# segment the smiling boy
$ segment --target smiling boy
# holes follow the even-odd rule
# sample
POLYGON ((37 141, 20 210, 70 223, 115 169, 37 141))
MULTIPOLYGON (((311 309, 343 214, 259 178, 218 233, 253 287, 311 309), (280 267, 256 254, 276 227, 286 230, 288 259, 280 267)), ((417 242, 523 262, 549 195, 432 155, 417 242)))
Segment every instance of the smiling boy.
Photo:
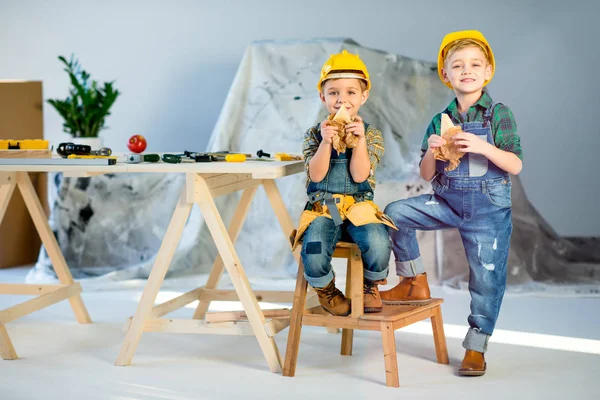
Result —
POLYGON ((471 30, 451 33, 444 37, 438 53, 438 74, 443 83, 455 92, 456 97, 444 111, 433 118, 423 141, 420 173, 422 178, 431 182, 434 193, 397 201, 387 206, 385 211, 399 227, 397 231, 389 230, 396 262, 397 275, 401 277, 400 283, 389 291, 380 292, 384 304, 425 304, 432 300, 416 237, 415 230, 431 230, 458 228, 462 239, 470 270, 469 287, 471 298, 471 312, 468 317, 469 329, 462 346, 467 350, 459 370, 459 375, 478 376, 485 374, 486 364, 484 357, 489 339, 495 327, 506 285, 506 267, 512 227, 511 214, 511 184, 509 174, 518 174, 522 168, 522 153, 515 120, 509 108, 493 101, 484 88, 492 80, 495 70, 495 59, 487 40, 480 32, 471 30), (464 153, 457 168, 452 169, 447 161, 435 159, 433 150, 449 144, 457 146, 457 150, 464 153), (441 114, 447 114, 454 125, 460 126, 462 130, 453 136, 450 143, 441 137, 441 114))

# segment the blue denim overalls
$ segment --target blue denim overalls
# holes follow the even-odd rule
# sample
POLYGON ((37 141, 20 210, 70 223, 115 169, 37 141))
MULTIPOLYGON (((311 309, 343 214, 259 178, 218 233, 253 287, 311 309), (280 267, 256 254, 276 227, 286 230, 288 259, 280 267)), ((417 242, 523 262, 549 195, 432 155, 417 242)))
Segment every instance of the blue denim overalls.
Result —
MULTIPOLYGON (((328 285, 334 277, 331 264, 332 254, 338 241, 342 239, 355 242, 361 250, 364 269, 364 278, 374 281, 381 280, 387 277, 391 248, 389 237, 385 225, 373 223, 355 227, 347 218, 341 225, 336 226, 335 222, 330 218, 322 216, 315 219, 308 227, 304 234, 303 239, 301 254, 305 270, 305 277, 310 285, 315 288, 322 288, 328 285)), ((324 192, 336 194, 354 195, 356 201, 373 200, 373 191, 367 180, 360 183, 354 182, 349 169, 352 149, 347 149, 345 153, 338 154, 336 150, 332 149, 329 169, 324 179, 319 182, 310 182, 307 189, 309 200, 314 193, 324 192)), ((365 132, 369 124, 365 123, 365 132)), ((319 139, 322 139, 319 128, 319 139)))
MULTIPOLYGON (((423 195, 390 203, 384 211, 396 224, 398 231, 389 230, 396 260, 397 274, 401 276, 413 276, 425 272, 414 230, 434 230, 457 227, 462 239, 470 269, 469 288, 471 296, 471 313, 468 318, 470 328, 462 345, 467 349, 483 352, 487 349, 487 341, 494 330, 506 285, 506 266, 512 229, 511 212, 511 183, 508 173, 502 170, 482 155, 466 153, 455 170, 449 172, 444 170, 447 163, 436 159, 436 175, 432 181, 434 195, 423 195)), ((463 131, 472 133, 494 145, 491 125, 494 103, 484 112, 483 121, 462 123, 463 131)))

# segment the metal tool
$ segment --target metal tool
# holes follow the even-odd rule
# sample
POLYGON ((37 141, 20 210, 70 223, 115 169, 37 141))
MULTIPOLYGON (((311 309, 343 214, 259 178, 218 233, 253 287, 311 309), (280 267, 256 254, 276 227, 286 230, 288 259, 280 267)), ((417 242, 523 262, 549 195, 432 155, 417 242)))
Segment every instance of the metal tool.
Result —
POLYGON ((160 155, 158 154, 129 154, 131 155, 126 155, 125 163, 130 163, 130 164, 146 162, 156 162, 160 161, 160 155))
POLYGON ((113 155, 112 154, 112 150, 110 148, 106 147, 103 147, 98 150, 92 150, 90 151, 90 155, 109 156, 113 155))

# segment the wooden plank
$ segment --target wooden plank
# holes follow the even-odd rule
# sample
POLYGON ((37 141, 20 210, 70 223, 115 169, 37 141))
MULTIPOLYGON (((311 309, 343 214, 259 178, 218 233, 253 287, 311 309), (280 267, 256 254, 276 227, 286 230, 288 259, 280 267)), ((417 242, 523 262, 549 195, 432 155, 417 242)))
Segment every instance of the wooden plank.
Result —
POLYGON ((33 150, 0 150, 0 158, 48 158, 52 157, 52 151, 48 149, 36 149, 38 150, 31 149, 33 150))
POLYGON ((9 204, 16 185, 15 183, 4 184, 0 185, 0 223, 1 223, 9 204))
MULTIPOLYGON (((275 303, 292 303, 293 299, 293 292, 287 291, 276 291, 258 290, 253 292, 254 296, 257 301, 275 303)), ((200 301, 205 301, 209 300, 214 301, 239 301, 238 295, 235 290, 215 289, 208 289, 204 288, 200 296, 200 301)))
POLYGON ((54 290, 68 286, 66 285, 53 285, 47 284, 41 285, 37 284, 0 284, 0 294, 15 295, 39 295, 54 291, 54 290))
POLYGON ((98 176, 107 174, 109 172, 85 172, 71 171, 67 171, 63 173, 63 177, 76 178, 80 178, 98 176))
MULTIPOLYGON (((49 225, 46 214, 41 204, 27 172, 17 172, 17 183, 25 203, 39 235, 49 257, 60 282, 69 285, 75 283, 52 230, 49 225)), ((76 318, 79 323, 91 323, 91 319, 80 295, 80 294, 68 298, 76 318)))
POLYGON ((144 332, 166 332, 175 333, 208 334, 242 335, 249 336, 254 335, 252 328, 248 322, 225 322, 209 323, 203 320, 183 319, 147 319, 144 325, 144 332))
POLYGON ((204 179, 200 177, 196 182, 197 188, 196 192, 200 194, 198 204, 217 247, 229 276, 238 295, 241 303, 248 316, 249 321, 263 353, 272 372, 280 372, 282 365, 281 355, 273 338, 268 336, 264 328, 265 320, 238 256, 233 244, 204 179))
POLYGON ((273 337, 278 333, 290 325, 290 321, 289 317, 287 318, 278 318, 270 320, 265 323, 265 330, 269 337, 273 337))
MULTIPOLYGON (((283 233, 286 243, 290 244, 289 237, 295 227, 291 217, 284 203, 280 193, 274 180, 263 180, 262 183, 266 194, 274 211, 283 233)), ((292 253, 297 262, 299 261, 301 248, 299 247, 292 253)))
MULTIPOLYGON (((248 318, 244 311, 230 311, 228 312, 217 312, 207 313, 205 317, 205 321, 210 322, 215 322, 236 321, 247 320, 248 318)), ((290 318, 290 309, 270 309, 268 310, 264 310, 262 311, 265 318, 290 318)))
MULTIPOLYGON (((232 184, 249 180, 253 180, 251 173, 243 173, 241 174, 222 174, 209 177, 204 175, 203 178, 210 189, 215 189, 221 187, 228 186, 232 184)), ((256 180, 257 183, 260 184, 260 180, 256 180)))
POLYGON ((304 268, 301 258, 299 262, 295 288, 294 297, 287 343, 285 361, 283 371, 283 376, 287 376, 291 377, 295 375, 296 366, 297 362, 302 328, 305 309, 308 284, 304 276, 304 268))
MULTIPOLYGON (((353 340, 353 330, 349 329, 342 329, 342 337, 340 355, 352 356, 353 340)), ((352 264, 351 259, 349 256, 347 259, 346 284, 345 293, 348 298, 352 290, 352 278, 353 280, 352 271, 352 264)), ((354 315, 351 316, 354 317, 354 315)))
POLYGON ((0 172, 0 185, 16 184, 17 180, 16 179, 16 173, 14 172, 0 172))
POLYGON ((66 285, 50 292, 11 307, 0 311, 0 324, 4 324, 34 312, 81 293, 81 287, 79 283, 75 283, 70 285, 66 285))
POLYGON ((150 315, 154 318, 158 318, 181 308, 199 299, 201 293, 203 289, 201 288, 197 288, 187 292, 166 302, 159 305, 154 306, 150 315))
POLYGON ((328 315, 309 314, 305 312, 302 318, 302 325, 307 326, 319 326, 326 327, 328 326, 343 329, 352 329, 365 330, 380 331, 380 321, 372 321, 361 319, 363 318, 356 319, 349 317, 339 317, 328 315))
POLYGON ((2 324, 0 324, 0 353, 1 357, 5 360, 14 360, 18 358, 17 354, 11 341, 5 326, 2 324))
POLYGON ((130 364, 138 345, 147 320, 150 318, 156 297, 170 264, 191 210, 192 204, 187 202, 186 194, 184 190, 179 199, 157 255, 145 288, 136 311, 129 328, 116 361, 115 365, 120 366, 124 366, 130 364))
POLYGON ((360 249, 355 243, 350 250, 351 277, 351 297, 352 305, 351 318, 360 318, 364 313, 364 305, 363 286, 364 277, 363 264, 360 249))
POLYGON ((248 180, 242 181, 211 189, 211 193, 214 198, 218 197, 238 191, 257 187, 261 184, 258 180, 249 179, 248 180))
POLYGON ((434 314, 431 318, 431 322, 433 331, 434 342, 435 346, 437 362, 441 364, 449 364, 449 360, 447 347, 443 324, 442 316, 441 311, 441 307, 438 305, 434 310, 434 314))
MULTIPOLYGON (((199 303, 193 315, 193 319, 202 319, 209 307, 211 300, 217 300, 209 294, 214 293, 220 279, 224 271, 224 265, 221 257, 218 253, 210 274, 199 299, 199 303)), ((256 192, 257 186, 244 190, 233 216, 228 231, 228 235, 234 244, 237 239, 247 215, 252 200, 256 192)), ((237 294, 235 290, 227 292, 232 292, 236 296, 232 299, 238 301, 237 294)))
POLYGON ((386 385, 389 387, 399 387, 398 366, 397 361, 394 329, 391 322, 381 321, 381 327, 382 341, 384 357, 384 361, 386 376, 386 385))
POLYGON ((432 309, 437 305, 441 304, 444 300, 440 299, 432 299, 432 302, 426 305, 390 305, 384 304, 383 307, 382 312, 378 313, 373 313, 365 314, 360 318, 365 320, 394 321, 408 317, 412 315, 426 312, 433 313, 432 309))

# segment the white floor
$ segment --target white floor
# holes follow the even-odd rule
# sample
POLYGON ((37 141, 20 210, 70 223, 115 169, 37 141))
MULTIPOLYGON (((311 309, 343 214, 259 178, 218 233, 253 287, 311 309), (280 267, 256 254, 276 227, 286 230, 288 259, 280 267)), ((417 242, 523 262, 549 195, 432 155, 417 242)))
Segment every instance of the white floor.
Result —
MULTIPOLYGON (((489 370, 484 377, 464 378, 455 374, 464 353, 461 344, 466 328, 469 299, 467 292, 433 288, 434 295, 445 299, 443 312, 451 365, 436 364, 430 324, 416 324, 396 332, 401 388, 386 388, 380 336, 375 332, 355 332, 354 356, 350 357, 339 356, 340 335, 328 334, 322 329, 307 327, 303 331, 296 377, 289 378, 270 372, 254 337, 147 333, 143 335, 132 364, 126 368, 113 366, 124 336, 121 328, 125 319, 134 313, 142 289, 84 291, 83 298, 94 323, 89 325, 78 325, 66 301, 8 324, 7 328, 20 359, 12 361, 0 361, 0 400, 35 399, 103 399, 116 400, 145 399, 304 399, 341 398, 352 399, 393 398, 462 399, 474 397, 485 399, 600 399, 600 320, 599 315, 600 298, 546 297, 507 294, 496 330, 486 355, 489 370)), ((0 282, 22 282, 27 269, 0 270, 0 282)), ((0 295, 0 309, 4 309, 28 297, 0 295)), ((192 287, 172 288, 161 293, 160 301, 192 287)), ((286 330, 275 337, 281 352, 285 353, 286 330)), ((190 317, 194 309, 186 308, 170 315, 181 318, 190 317)), ((288 281, 279 290, 293 289, 288 281)))

